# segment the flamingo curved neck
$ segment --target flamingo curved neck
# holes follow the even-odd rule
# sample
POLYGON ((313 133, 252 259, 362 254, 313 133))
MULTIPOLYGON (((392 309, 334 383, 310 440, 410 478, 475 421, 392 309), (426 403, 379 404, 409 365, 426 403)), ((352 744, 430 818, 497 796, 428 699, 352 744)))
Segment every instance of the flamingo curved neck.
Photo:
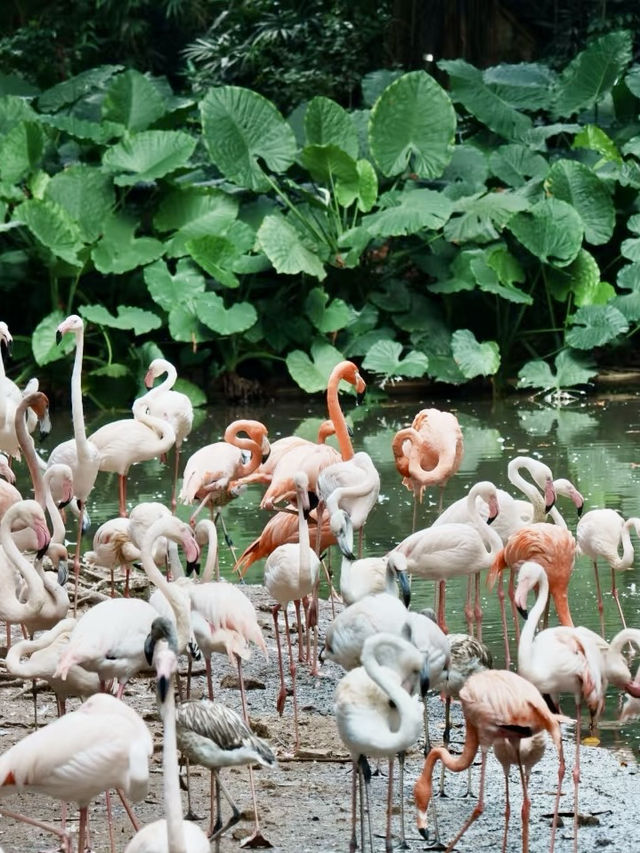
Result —
POLYGON ((55 468, 51 467, 46 470, 42 480, 44 489, 45 501, 45 507, 51 520, 53 530, 52 533, 51 542, 60 544, 64 543, 66 528, 59 509, 52 494, 51 487, 51 481, 55 473, 55 468))
POLYGON ((253 473, 260 464, 262 460, 262 444, 257 440, 256 426, 257 422, 243 421, 237 421, 230 425, 225 432, 224 436, 224 440, 241 450, 245 450, 250 453, 250 457, 248 461, 239 465, 237 475, 234 479, 239 479, 253 473), (243 437, 238 434, 243 431, 247 433, 247 437, 243 437))
POLYGON ((166 373, 164 380, 157 386, 151 388, 145 396, 149 399, 151 394, 154 397, 158 396, 162 393, 171 390, 177 380, 177 371, 174 365, 170 362, 164 360, 161 362, 162 370, 158 375, 162 375, 162 372, 166 373))
POLYGON ((420 828, 426 828, 426 812, 432 796, 432 776, 434 767, 438 760, 442 761, 446 768, 454 772, 460 772, 471 766, 479 746, 479 738, 477 729, 470 721, 466 719, 466 728, 465 741, 462 753, 458 756, 454 756, 444 747, 433 748, 429 753, 424 763, 422 772, 414 786, 414 796, 418 812, 418 824, 420 828))
POLYGON ((494 558, 503 547, 503 543, 499 535, 481 516, 476 497, 482 493, 481 484, 477 484, 469 490, 467 497, 467 512, 485 547, 490 558, 494 558))
POLYGON ((44 511, 46 507, 46 492, 42 472, 38 460, 33 440, 27 429, 26 412, 29 407, 28 397, 22 400, 16 409, 15 418, 15 426, 16 436, 31 477, 34 490, 34 498, 44 511))
POLYGON ((347 424, 339 402, 338 391, 339 384, 344 375, 343 370, 334 370, 329 379, 327 390, 327 404, 329 416, 334 425, 336 438, 338 442, 342 459, 347 460, 352 458, 354 454, 352 443, 349 436, 347 424))
POLYGON ((209 520, 204 520, 198 523, 206 525, 208 540, 208 545, 207 556, 204 568, 201 576, 200 583, 205 583, 213 581, 216 573, 217 555, 218 544, 217 531, 214 523, 209 520))
POLYGON ((609 647, 610 651, 614 653, 621 653, 624 646, 628 643, 633 643, 640 650, 640 629, 626 628, 619 632, 612 640, 609 647))
POLYGON ((13 540, 11 534, 11 528, 16 514, 12 512, 11 508, 4 516, 0 525, 0 543, 9 561, 24 579, 27 587, 27 599, 23 602, 19 601, 16 594, 15 588, 2 597, 1 607, 5 621, 16 622, 21 622, 37 614, 45 604, 45 591, 43 582, 31 563, 22 554, 13 540))
POLYGON ((396 746, 404 748, 407 737, 413 733, 413 714, 415 699, 392 677, 392 670, 381 665, 376 658, 375 645, 373 649, 363 649, 361 662, 369 676, 389 698, 390 702, 394 705, 400 720, 399 726, 394 731, 381 725, 376 734, 376 744, 382 749, 395 750, 396 746))
POLYGON ((84 339, 84 327, 75 331, 76 346, 71 381, 72 419, 78 459, 89 460, 89 447, 86 434, 83 407, 81 375, 82 370, 84 339))
POLYGON ((179 649, 184 649, 190 638, 190 610, 188 594, 177 585, 169 583, 156 565, 152 557, 156 541, 162 536, 174 539, 167 527, 168 519, 162 518, 151 526, 144 537, 141 548, 142 566, 151 583, 160 590, 167 600, 175 616, 177 637, 179 649))
POLYGON ((533 658, 532 652, 535 632, 540 619, 544 611, 549 595, 549 585, 546 573, 541 569, 538 579, 538 591, 534 605, 529 612, 528 617, 523 628, 522 627, 518 649, 518 667, 519 671, 528 670, 533 658))
POLYGON ((526 480, 520 473, 520 468, 525 468, 533 478, 532 464, 536 460, 530 460, 526 457, 516 457, 509 462, 507 470, 507 476, 511 483, 529 500, 533 507, 533 522, 544 521, 546 517, 544 497, 541 495, 537 485, 526 480))
POLYGON ((632 527, 638 532, 638 519, 634 518, 630 518, 624 522, 621 528, 620 535, 620 542, 622 545, 622 555, 620 556, 618 550, 616 555, 617 559, 612 563, 611 568, 619 570, 623 570, 631 567, 633 563, 635 554, 634 547, 631 538, 630 531, 632 527))
POLYGON ((175 433, 173 428, 169 422, 163 419, 154 416, 144 409, 145 407, 134 404, 133 410, 134 418, 152 431, 157 437, 159 443, 158 445, 157 454, 166 452, 175 443, 175 433))

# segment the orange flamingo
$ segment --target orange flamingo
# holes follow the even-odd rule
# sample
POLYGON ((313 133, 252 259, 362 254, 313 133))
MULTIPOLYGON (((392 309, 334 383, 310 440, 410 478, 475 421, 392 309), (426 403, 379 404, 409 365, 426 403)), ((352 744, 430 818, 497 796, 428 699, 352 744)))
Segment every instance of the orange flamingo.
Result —
POLYGON ((396 467, 403 478, 403 484, 414 494, 414 531, 416 524, 417 503, 422 501, 424 489, 429 486, 438 485, 440 489, 439 513, 442 509, 444 488, 449 479, 459 468, 463 454, 463 438, 459 423, 454 414, 436 409, 423 409, 415 416, 411 426, 397 432, 392 442, 392 449, 396 467))
MULTIPOLYGON (((192 514, 190 520, 192 524, 203 507, 208 504, 212 508, 224 506, 240 493, 234 486, 234 481, 252 473, 269 453, 270 447, 267 437, 267 428, 257 420, 236 420, 226 427, 223 441, 209 444, 195 452, 187 461, 184 471, 182 488, 179 495, 179 501, 188 505, 199 499, 199 504, 192 514), (246 461, 242 451, 249 452, 250 458, 246 461), (248 437, 243 439, 240 435, 244 431, 248 437)), ((227 534, 222 520, 223 530, 227 534)))
MULTIPOLYGON (((510 576, 508 592, 514 616, 516 640, 520 639, 514 600, 514 574, 525 561, 534 561, 542 565, 548 577, 550 594, 553 599, 560 623, 566 626, 573 626, 568 600, 568 584, 575 564, 576 548, 576 540, 569 530, 543 521, 520 529, 511 535, 503 549, 496 555, 487 577, 487 585, 492 588, 504 568, 510 568, 510 576)), ((505 645, 505 666, 510 666, 510 655, 504 603, 504 594, 501 581, 498 589, 505 645)), ((546 624, 548 609, 544 619, 546 624)))
MULTIPOLYGON (((550 735, 557 749, 559 758, 558 781, 555 801, 550 850, 554 850, 561 786, 565 770, 565 764, 559 723, 567 719, 550 711, 537 688, 524 678, 507 670, 488 670, 471 676, 459 693, 466 725, 466 737, 462 755, 453 757, 445 747, 432 748, 425 761, 423 770, 414 787, 414 796, 417 808, 417 823, 420 834, 427 839, 427 811, 432 795, 432 772, 439 759, 450 771, 459 772, 470 767, 479 747, 482 753, 479 800, 472 813, 446 849, 451 851, 469 827, 484 811, 484 788, 487 750, 498 740, 506 738, 517 746, 520 740, 546 730, 550 735)), ((523 769, 520 763, 521 780, 523 785, 522 829, 524 851, 528 851, 528 827, 530 803, 523 769)))

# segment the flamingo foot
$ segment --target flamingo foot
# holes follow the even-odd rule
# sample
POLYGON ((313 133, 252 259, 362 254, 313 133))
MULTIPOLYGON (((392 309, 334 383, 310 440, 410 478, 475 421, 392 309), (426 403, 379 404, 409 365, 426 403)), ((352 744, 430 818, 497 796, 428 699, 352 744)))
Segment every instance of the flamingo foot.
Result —
POLYGON ((190 810, 186 812, 184 816, 184 820, 195 821, 200 821, 204 819, 203 817, 199 816, 192 811, 194 810, 190 810))
POLYGON ((240 843, 240 847, 245 848, 245 847, 254 848, 272 848, 273 844, 263 835, 260 829, 256 829, 252 834, 244 839, 240 843))

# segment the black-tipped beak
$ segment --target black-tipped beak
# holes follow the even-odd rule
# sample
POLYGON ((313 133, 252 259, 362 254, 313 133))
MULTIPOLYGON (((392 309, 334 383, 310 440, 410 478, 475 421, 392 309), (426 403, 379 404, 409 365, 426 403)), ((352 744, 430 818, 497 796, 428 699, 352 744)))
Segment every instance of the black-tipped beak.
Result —
POLYGON ((548 514, 555 504, 555 502, 554 500, 551 504, 545 505, 545 513, 548 514))
POLYGON ((265 454, 262 454, 261 461, 262 465, 263 464, 268 460, 271 451, 270 451, 265 454))
POLYGON ((317 494, 312 491, 308 491, 309 511, 310 512, 318 507, 319 503, 319 499, 317 494))
POLYGON ((197 577, 200 575, 200 562, 196 561, 192 562, 187 562, 186 567, 186 573, 187 577, 191 577, 190 576, 195 573, 197 577))
POLYGON ((63 587, 66 585, 68 578, 68 565, 65 560, 61 560, 58 566, 57 579, 59 586, 63 587))
POLYGON ((57 506, 59 510, 65 508, 71 501, 71 497, 70 499, 58 502, 57 506))
POLYGON ((159 697, 161 702, 164 702, 166 698, 170 684, 170 680, 166 676, 162 675, 157 679, 157 688, 159 697))
POLYGON ((494 522, 497 517, 497 514, 488 517, 486 522, 489 526, 490 525, 494 522))
POLYGON ((424 698, 429 690, 430 684, 430 670, 429 663, 427 659, 425 659, 420 675, 420 692, 422 697, 424 698))
POLYGON ((145 658, 149 666, 153 665, 152 664, 155 641, 150 633, 145 639, 144 648, 144 652, 145 658))
POLYGON ((404 571, 398 571, 396 574, 397 583, 401 593, 402 600, 406 608, 409 608, 411 600, 411 589, 407 573, 404 571))
POLYGON ((323 644, 319 651, 318 655, 318 659, 320 663, 324 663, 324 657, 326 648, 327 647, 323 644))
POLYGON ((47 551, 49 546, 49 542, 45 545, 40 549, 36 552, 36 557, 39 561, 45 555, 47 551))
POLYGON ((59 345, 62 339, 62 334, 58 331, 56 331, 56 344, 59 345))
POLYGON ((526 620, 528 617, 528 611, 527 609, 517 605, 517 609, 522 618, 526 620))
POLYGON ((360 405, 364 400, 365 395, 366 391, 364 391, 360 393, 356 393, 356 405, 360 405))
POLYGON ((583 512, 584 504, 581 505, 577 507, 577 513, 579 519, 581 517, 583 512))

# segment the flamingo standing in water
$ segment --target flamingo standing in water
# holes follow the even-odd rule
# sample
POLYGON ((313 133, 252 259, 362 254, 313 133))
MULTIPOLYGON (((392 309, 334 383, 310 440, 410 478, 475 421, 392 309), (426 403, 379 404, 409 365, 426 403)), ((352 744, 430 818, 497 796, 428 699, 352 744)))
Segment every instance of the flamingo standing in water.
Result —
POLYGON ((156 358, 150 364, 144 379, 146 387, 150 389, 143 397, 139 398, 145 405, 151 415, 170 423, 175 433, 175 454, 171 504, 172 513, 176 508, 176 492, 180 455, 182 444, 192 430, 193 420, 193 408, 190 398, 185 394, 172 389, 177 379, 177 371, 172 363, 162 358, 156 358), (153 387, 154 379, 166 372, 166 377, 158 386, 153 387))
POLYGON ((436 409, 424 409, 416 414, 410 427, 398 431, 392 442, 392 450, 396 467, 403 478, 402 483, 414 494, 414 509, 413 530, 416 526, 417 503, 422 501, 424 489, 430 486, 437 485, 440 489, 439 511, 442 511, 443 495, 446 484, 450 478, 459 469, 464 451, 463 438, 459 423, 454 414, 436 409))
POLYGON ((560 626, 545 629, 535 634, 536 629, 549 597, 549 584, 545 568, 533 561, 527 561, 520 566, 515 598, 516 606, 525 613, 528 592, 537 586, 538 590, 535 605, 530 611, 518 645, 518 672, 537 687, 543 695, 548 696, 550 705, 557 705, 557 698, 560 693, 568 692, 573 695, 576 708, 576 754, 573 773, 574 785, 574 851, 577 851, 578 795, 580 776, 581 709, 584 701, 593 719, 597 719, 604 706, 604 691, 606 687, 606 678, 598 648, 585 633, 572 627, 560 626))
POLYGON ((79 588, 80 556, 83 527, 83 514, 86 502, 95 482, 99 469, 100 453, 97 447, 87 439, 84 417, 82 395, 82 366, 84 342, 84 321, 77 315, 70 315, 57 327, 56 338, 59 343, 63 335, 72 332, 75 337, 75 354, 71 382, 71 397, 74 438, 57 445, 52 451, 47 461, 47 467, 57 463, 67 464, 72 470, 74 489, 78 512, 77 537, 74 559, 74 617, 76 613, 79 588))
POLYGON ((156 670, 156 686, 159 709, 163 725, 163 785, 165 817, 148 824, 137 832, 125 849, 125 853, 210 853, 210 844, 206 834, 192 821, 182 819, 182 812, 176 739, 176 712, 174 694, 174 677, 177 670, 177 642, 173 626, 164 624, 161 616, 152 623, 151 631, 145 642, 145 651, 148 662, 156 670))
POLYGON ((479 573, 490 567, 502 544, 500 538, 480 516, 476 504, 476 497, 482 493, 490 506, 490 519, 496 516, 499 511, 495 486, 487 480, 474 485, 467 496, 469 514, 474 520, 472 524, 451 523, 447 524, 437 524, 409 535, 388 554, 396 570, 406 570, 424 579, 439 581, 438 624, 446 633, 445 606, 445 583, 448 578, 475 574, 475 611, 471 610, 469 594, 465 610, 471 634, 471 617, 475 613, 480 638, 482 614, 480 607, 479 573))
MULTIPOLYGON (((25 791, 45 794, 65 802, 76 802, 80 809, 78 849, 84 851, 87 834, 88 806, 97 794, 115 787, 135 802, 143 800, 147 793, 149 777, 148 761, 153 752, 153 742, 147 726, 135 711, 110 695, 101 694, 92 697, 77 710, 64 715, 21 740, 0 756, 0 796, 25 791)), ((71 841, 68 833, 50 824, 1 808, 0 813, 52 833, 60 838, 65 853, 72 853, 71 841)))
POLYGON ((277 700, 277 710, 282 716, 287 693, 284 680, 284 671, 278 618, 279 610, 283 611, 289 658, 289 669, 292 683, 294 722, 294 754, 298 751, 299 743, 298 711, 296 689, 296 666, 292 650, 287 608, 290 601, 294 601, 297 616, 299 659, 302 659, 303 637, 301 623, 300 602, 307 602, 305 607, 307 638, 307 659, 310 654, 308 617, 309 613, 308 597, 313 594, 319 573, 320 561, 315 551, 311 549, 305 514, 309 509, 308 494, 308 478, 304 472, 298 472, 295 476, 294 481, 296 486, 299 530, 298 544, 285 544, 280 546, 270 554, 265 564, 264 583, 270 595, 276 602, 272 609, 272 613, 277 644, 280 679, 280 689, 277 700))
MULTIPOLYGON (((448 846, 446 851, 451 851, 469 827, 484 811, 484 789, 487 751, 497 741, 506 738, 514 743, 518 755, 517 744, 522 739, 546 730, 552 738, 559 755, 558 783, 555 800, 550 850, 554 850, 561 786, 565 770, 560 724, 567 719, 550 712, 537 688, 524 678, 510 671, 502 670, 488 670, 471 675, 459 693, 466 726, 464 749, 460 756, 453 757, 445 747, 433 748, 426 758, 422 772, 414 786, 418 831, 427 839, 427 811, 432 795, 432 772, 439 759, 448 769, 457 772, 467 769, 472 763, 479 747, 482 753, 479 797, 477 805, 458 833, 448 846)), ((528 850, 529 801, 524 772, 520 772, 523 789, 523 807, 522 814, 523 852, 528 850)))
MULTIPOLYGON (((341 739, 351 754, 353 764, 352 785, 352 818, 350 850, 356 850, 356 776, 361 778, 361 849, 365 850, 362 796, 362 779, 366 786, 370 846, 373 853, 368 792, 368 785, 371 774, 366 757, 389 758, 386 834, 386 849, 391 851, 391 817, 393 762, 396 754, 402 754, 419 739, 422 728, 422 715, 419 701, 412 694, 418 683, 423 698, 429 687, 429 667, 426 657, 406 640, 394 634, 381 633, 367 638, 362 649, 362 665, 349 671, 337 685, 335 697, 336 724, 341 739)), ((404 820, 402 819, 402 848, 407 846, 404 837, 404 820)), ((400 797, 404 799, 401 776, 400 797)))
MULTIPOLYGON (((4 321, 0 321, 0 448, 10 456, 20 460, 20 448, 15 429, 15 413, 24 395, 28 394, 38 389, 38 383, 37 379, 30 380, 23 393, 15 383, 6 376, 2 351, 3 346, 9 354, 13 340, 7 325, 4 321)), ((29 432, 33 432, 39 419, 34 412, 27 411, 27 423, 29 432)), ((50 427, 48 420, 40 420, 41 432, 45 433, 49 431, 50 427)))
POLYGON ((611 570, 612 592, 623 625, 626 629, 626 623, 619 599, 616 583, 615 572, 630 569, 634 559, 634 549, 630 535, 631 527, 640 535, 640 518, 632 517, 626 520, 613 509, 592 509, 580 519, 576 529, 577 553, 587 555, 593 563, 598 599, 598 606, 602 636, 604 636, 604 626, 603 603, 597 564, 598 558, 602 558, 608 563, 611 570))
POLYGON ((126 502, 126 488, 128 472, 132 465, 159 457, 167 452, 173 445, 176 437, 173 427, 169 422, 153 416, 148 411, 143 398, 139 398, 132 406, 133 418, 114 421, 103 425, 90 436, 89 440, 98 450, 100 454, 99 471, 118 473, 119 483, 119 514, 123 517, 127 515, 126 502))
MULTIPOLYGON (((500 574, 506 567, 511 571, 508 590, 513 612, 517 640, 519 636, 519 628, 516 613, 514 595, 514 574, 524 562, 532 560, 542 565, 547 575, 550 593, 555 605, 559 620, 562 625, 573 626, 568 601, 568 587, 571 575, 575 565, 576 541, 570 531, 558 525, 540 522, 522 528, 510 536, 505 546, 497 554, 487 577, 487 584, 491 589, 500 574)), ((510 665, 510 654, 502 588, 502 581, 498 589, 504 637, 506 666, 510 665)))

